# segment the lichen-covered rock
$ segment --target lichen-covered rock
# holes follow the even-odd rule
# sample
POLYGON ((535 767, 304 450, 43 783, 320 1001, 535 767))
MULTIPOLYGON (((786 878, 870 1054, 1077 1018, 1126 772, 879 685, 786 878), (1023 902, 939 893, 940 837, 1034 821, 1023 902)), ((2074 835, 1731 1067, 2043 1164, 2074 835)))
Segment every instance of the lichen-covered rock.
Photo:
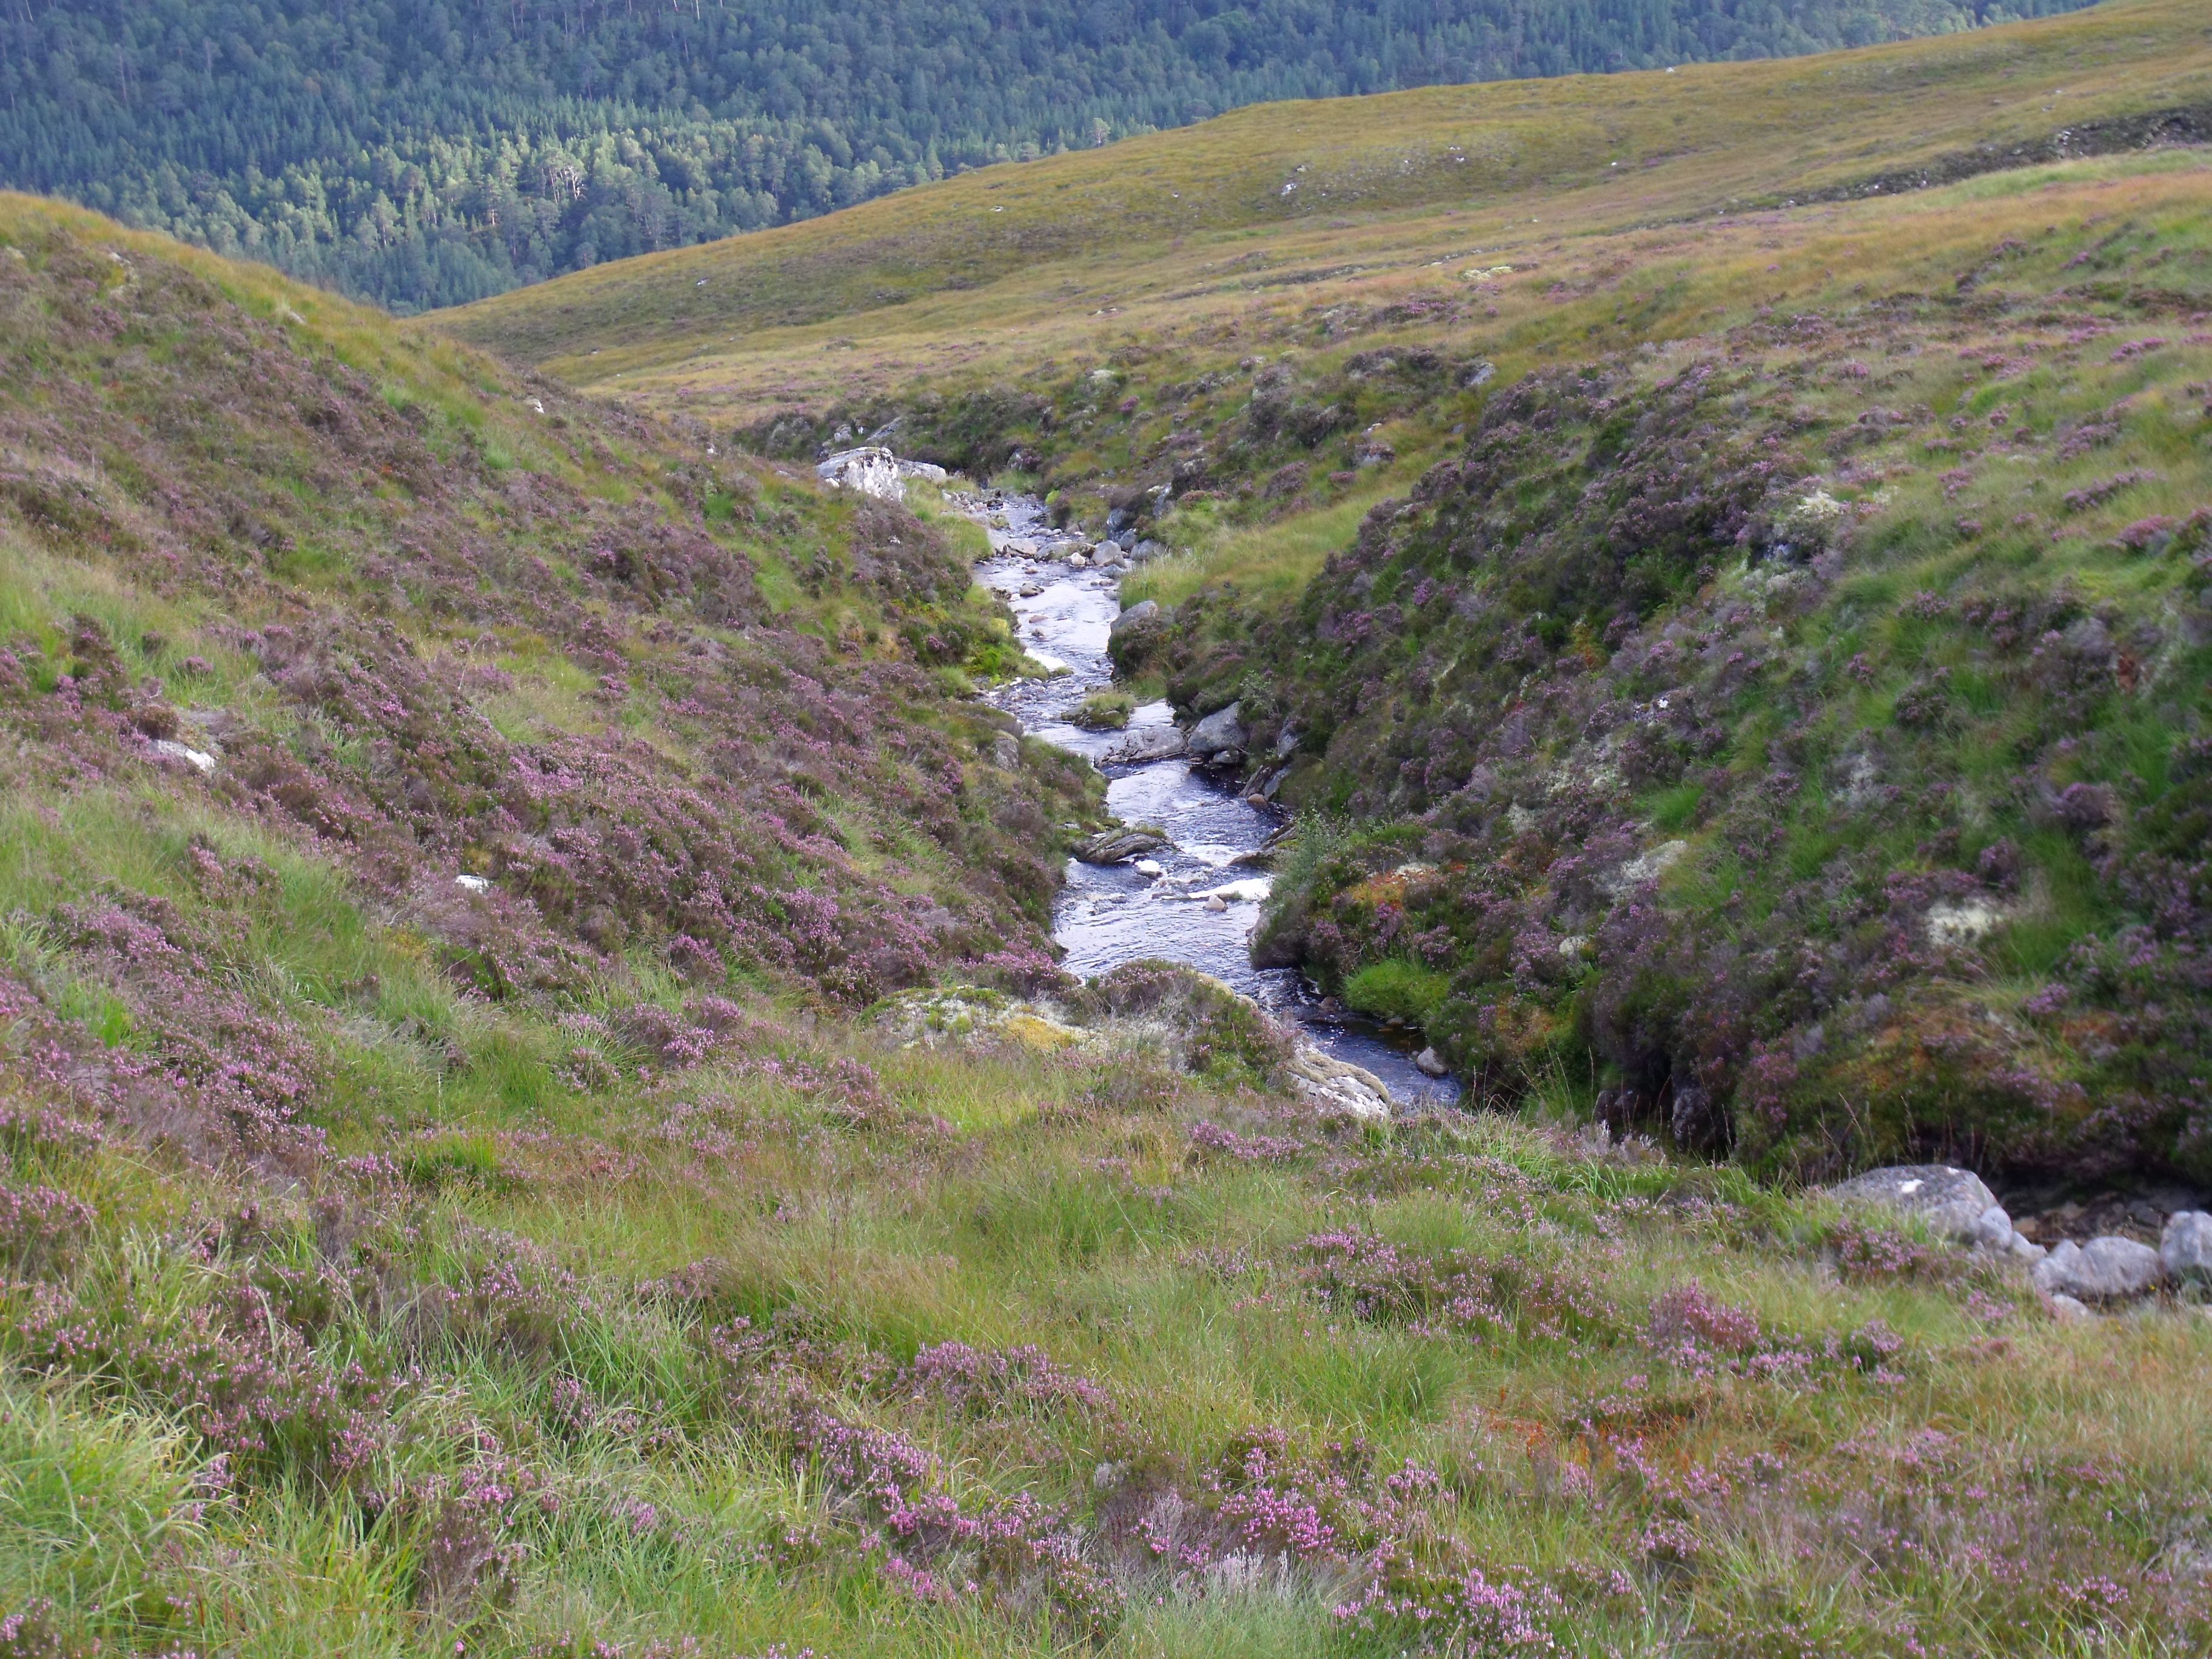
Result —
POLYGON ((905 494, 897 459, 890 450, 878 447, 866 447, 836 453, 819 462, 816 468, 817 478, 834 487, 848 489, 884 500, 902 501, 905 494))
POLYGON ((1942 1165, 1892 1166, 1869 1171, 1832 1188, 1831 1196, 1846 1202, 1875 1204, 1923 1219, 1930 1229, 1943 1237, 1961 1240, 1972 1238, 1976 1226, 1997 1203, 1988 1187, 1972 1172, 1942 1165))
POLYGON ((2212 1212, 2184 1210, 2170 1216, 2164 1227, 2159 1254, 2166 1272, 2177 1279, 2212 1284, 2212 1212))
POLYGON ((2069 1241, 2059 1245, 2033 1270, 2034 1285, 2047 1294, 2070 1296, 2086 1303, 2125 1299, 2147 1294, 2163 1284, 2167 1273, 2159 1251, 2135 1241, 2106 1235, 2081 1246, 2069 1241))
POLYGON ((1370 1072, 1334 1057, 1310 1043, 1301 1042, 1287 1069, 1289 1083, 1299 1097, 1323 1113, 1342 1112, 1360 1119, 1385 1119, 1390 1115, 1392 1102, 1388 1087, 1370 1072))

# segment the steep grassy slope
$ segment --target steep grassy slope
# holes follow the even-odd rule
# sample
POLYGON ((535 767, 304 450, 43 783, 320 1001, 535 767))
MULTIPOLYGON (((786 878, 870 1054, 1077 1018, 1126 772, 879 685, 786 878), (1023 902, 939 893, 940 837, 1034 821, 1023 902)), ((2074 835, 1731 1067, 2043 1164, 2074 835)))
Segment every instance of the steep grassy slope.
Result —
MULTIPOLYGON (((1685 67, 1678 71, 1446 88, 1374 98, 1257 106, 1184 131, 956 179, 808 223, 610 265, 451 313, 441 323, 462 337, 586 383, 681 359, 753 355, 757 330, 838 319, 837 328, 953 344, 957 333, 1079 316, 1195 285, 1234 295, 1384 258, 1409 264, 1524 235, 1531 216, 1573 231, 1669 222, 1742 204, 1895 190, 2014 160, 2133 146, 2161 125, 2201 132, 2212 114, 2212 52, 2197 9, 2181 0, 2127 0, 2060 19, 1793 62, 1685 67), (1426 217, 1385 256, 1392 231, 1368 222, 1407 209, 1458 213, 1449 227, 1426 217), (959 304, 917 308, 917 301, 973 289, 959 304)), ((752 362, 727 367, 759 385, 752 362)))
POLYGON ((112 1035, 156 1053, 202 1054, 205 1083, 281 1124, 295 1092, 351 1044, 435 1083, 442 1040, 413 1007, 442 969, 499 1004, 641 980, 805 986, 858 1004, 961 959, 1040 972, 1053 824, 1082 803, 1081 784, 1007 767, 1000 729, 945 692, 955 659, 1006 654, 1004 622, 970 605, 966 564, 941 532, 898 510, 833 501, 717 459, 707 444, 503 375, 453 348, 403 339, 374 316, 21 198, 0 204, 9 362, 1 406, 5 718, 18 743, 5 880, 24 963, 85 958, 115 981, 112 1035), (325 885, 332 933, 292 970, 325 1030, 234 1076, 221 1034, 229 1013, 172 1000, 186 950, 221 961, 232 943, 194 916, 281 893, 292 879, 325 885), (416 965, 395 974, 358 957, 372 915, 416 965))

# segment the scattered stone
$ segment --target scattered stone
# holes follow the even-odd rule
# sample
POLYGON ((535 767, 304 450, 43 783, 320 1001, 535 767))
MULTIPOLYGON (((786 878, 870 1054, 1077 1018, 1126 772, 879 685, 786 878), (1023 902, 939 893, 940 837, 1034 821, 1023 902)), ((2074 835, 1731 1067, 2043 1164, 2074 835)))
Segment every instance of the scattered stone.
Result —
POLYGON ((2212 1284, 2212 1212, 2186 1211, 2172 1214, 2165 1224, 2159 1254, 2166 1272, 2177 1279, 2212 1284))
POLYGON ((1932 1231, 1947 1238, 1966 1240, 1973 1237, 1973 1230, 1997 1203, 1986 1184, 1971 1172, 1948 1166, 1890 1166, 1869 1171, 1831 1188, 1831 1196, 1846 1202, 1874 1204, 1923 1218, 1932 1231))
POLYGON ((1432 1046, 1425 1047, 1414 1056, 1413 1064, 1425 1075, 1437 1079, 1448 1075, 1449 1069, 1432 1046))
POLYGON ((2094 1320, 2095 1316, 2092 1310, 2081 1301, 2069 1294, 2058 1293, 2049 1297, 2049 1304, 2053 1317, 2062 1323, 2075 1323, 2094 1320))
POLYGON ((1207 896, 1204 903, 1204 908, 1209 912, 1224 912, 1228 908, 1225 901, 1218 894, 1207 896))
POLYGON ((1102 832, 1076 851, 1074 856, 1082 862, 1096 865, 1110 865, 1145 854, 1172 843, 1165 832, 1154 825, 1112 828, 1102 832))
POLYGON ((482 893, 488 890, 491 884, 486 878, 471 874, 461 874, 455 877, 455 884, 472 893, 482 893))
POLYGON ((2064 1241, 2032 1270, 2036 1287, 2050 1295, 2065 1294, 2086 1302, 2110 1301, 2144 1295, 2158 1288, 2167 1274, 2159 1252, 2136 1241, 2106 1235, 2092 1240, 2087 1247, 2064 1241))

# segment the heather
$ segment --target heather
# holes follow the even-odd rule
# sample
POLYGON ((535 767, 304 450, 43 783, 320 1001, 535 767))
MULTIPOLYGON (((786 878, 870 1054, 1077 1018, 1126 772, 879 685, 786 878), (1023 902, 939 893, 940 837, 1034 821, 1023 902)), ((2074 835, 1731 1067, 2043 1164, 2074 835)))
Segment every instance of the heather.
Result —
MULTIPOLYGON (((1722 215, 1708 225, 1524 235, 1497 264, 1357 284, 1322 298, 1155 307, 1144 325, 1092 322, 1097 356, 1036 364, 1024 380, 830 406, 902 422, 916 447, 976 466, 1020 466, 1072 520, 1164 547, 1124 589, 1164 608, 1115 637, 1131 695, 1167 695, 1187 721, 1235 704, 1249 740, 1228 775, 1296 813, 1257 957, 1301 969, 1358 1012, 1414 1030, 1496 1103, 1640 1133, 1794 1179, 1825 1180, 1880 1161, 1954 1160, 2024 1185, 2207 1179, 2202 869, 2208 477, 2203 441, 2212 345, 2201 158, 2185 150, 2020 171, 1905 199, 1722 215)), ((739 432, 772 451, 812 430, 787 411, 739 432)))
POLYGON ((1612 1139, 1460 1116, 1376 1129, 1327 1122, 1129 1054, 1040 1056, 1013 1043, 906 1049, 756 1003, 696 1055, 609 1047, 595 1085, 565 1084, 527 1109, 489 1100, 294 1143, 283 1165, 216 1149, 152 1158, 192 1106, 175 1097, 161 1125, 130 1112, 154 1081, 103 1065, 98 1033, 12 981, 1 1576, 15 1651, 696 1652, 1130 1651, 2189 1651, 2212 1625, 2201 1538, 2208 1474, 2192 1415, 2209 1328, 2185 1308, 2092 1334, 2052 1323, 2013 1272, 1612 1139))
POLYGON ((1818 204, 1489 250, 1440 218, 1327 234, 1434 240, 1406 267, 991 337, 979 358, 894 398, 868 349, 802 343, 822 394, 762 408, 603 402, 259 272, 45 204, 0 202, 0 706, 15 787, 0 809, 0 1653, 617 1656, 2201 1654, 2212 1638, 2212 1472, 2201 1419, 2212 1330, 2199 1285, 2097 1316, 2045 1300, 2018 1263, 1805 1184, 1903 1152, 2115 1188, 2197 1169, 2204 421, 2203 169, 2184 150, 2029 167, 1893 200, 1818 204), (970 694, 1023 666, 969 568, 978 535, 919 488, 902 508, 817 488, 796 453, 898 414, 916 448, 1049 490, 1064 517, 1165 545, 1130 581, 1163 615, 1124 634, 1110 714, 1164 692, 1187 717, 1240 703, 1244 757, 1224 773, 1296 808, 1261 948, 1444 1052, 1476 1086, 1470 1109, 1343 1118, 1286 1092, 1293 1034, 1214 983, 1155 961, 1072 982, 1046 937, 1061 859, 1103 822, 1097 779, 970 694))
MULTIPOLYGON (((2201 812, 2206 510, 2200 410, 2212 347, 2191 214, 2000 239, 1940 297, 1900 294, 1757 312, 1717 335, 1528 374, 1461 410, 1467 429, 1400 495, 1376 503, 1287 608, 1240 607, 1222 590, 1197 592, 1124 654, 1164 674, 1170 696, 1200 709, 1239 701, 1258 756, 1289 755, 1279 793, 1315 817, 1259 948, 1304 965, 1358 1006, 1413 1022, 1502 1097, 1580 1099, 1617 1126, 1660 1125, 1678 1142, 1811 1176, 1929 1154, 2025 1177, 2207 1171, 2201 812), (2148 257, 2164 274, 2158 289, 2078 276, 2148 257)), ((1433 352, 1349 356, 1344 375, 1419 373, 1433 352)))

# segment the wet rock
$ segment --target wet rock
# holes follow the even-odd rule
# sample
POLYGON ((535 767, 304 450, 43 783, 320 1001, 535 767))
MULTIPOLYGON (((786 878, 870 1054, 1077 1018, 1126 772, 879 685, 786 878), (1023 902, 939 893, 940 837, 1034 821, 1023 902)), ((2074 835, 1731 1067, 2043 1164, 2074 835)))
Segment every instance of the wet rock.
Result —
POLYGON ((2165 1224, 2159 1253, 2166 1272, 2177 1279, 2212 1284, 2212 1212, 2186 1211, 2172 1214, 2165 1224))
POLYGON ((1075 851, 1074 856, 1083 862, 1097 865, 1110 865, 1146 854, 1171 844, 1168 834, 1156 826, 1144 825, 1106 830, 1075 851))
POLYGON ((1143 623, 1158 616, 1160 609, 1156 600, 1146 599, 1127 608, 1118 615, 1109 630, 1109 636, 1119 634, 1127 629, 1143 623))
POLYGON ((1146 729, 1132 734, 1127 740, 1106 754, 1103 758, 1107 764, 1138 764, 1180 757, 1185 752, 1185 735, 1180 729, 1170 726, 1146 729))
POLYGON ((1845 1202, 1871 1204, 1923 1218, 1933 1231, 1949 1238, 1966 1240, 1997 1201, 1984 1183, 1971 1172, 1948 1166, 1892 1166, 1869 1171, 1831 1188, 1831 1196, 1845 1202))
POLYGON ((1186 744, 1190 754, 1212 757, 1231 751, 1243 751, 1249 737, 1241 720, 1241 702, 1233 702, 1200 720, 1189 732, 1186 744))
POLYGON ((2094 1239, 2086 1246, 2063 1242, 2033 1270, 2035 1286, 2047 1294, 2070 1296, 2086 1303, 2123 1299, 2148 1294, 2163 1284, 2167 1272, 2159 1251, 2132 1240, 2106 1235, 2094 1239))
POLYGON ((1426 1076, 1439 1079, 1448 1075, 1449 1069, 1432 1046, 1425 1048, 1414 1056, 1413 1064, 1426 1076))

